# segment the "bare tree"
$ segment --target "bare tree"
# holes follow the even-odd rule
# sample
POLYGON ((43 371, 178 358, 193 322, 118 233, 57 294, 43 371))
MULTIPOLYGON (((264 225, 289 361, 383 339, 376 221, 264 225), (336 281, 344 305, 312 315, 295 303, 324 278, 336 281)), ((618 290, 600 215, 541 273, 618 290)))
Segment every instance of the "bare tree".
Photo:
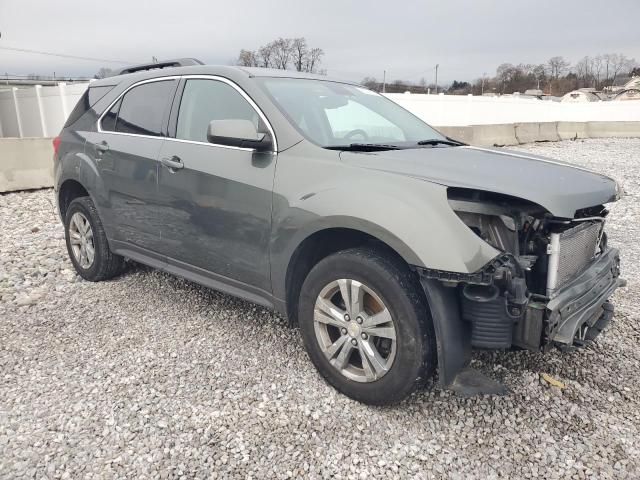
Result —
POLYGON ((619 74, 626 71, 630 71, 634 68, 636 61, 627 57, 623 54, 612 54, 611 57, 611 70, 613 74, 611 82, 612 87, 614 85, 619 74))
POLYGON ((299 72, 303 71, 305 65, 305 61, 308 54, 308 48, 306 40, 303 36, 298 38, 294 38, 292 42, 293 58, 293 62, 296 70, 299 72))
POLYGON ((305 71, 307 72, 314 73, 321 62, 321 58, 324 56, 324 51, 320 48, 312 48, 308 53, 306 57, 305 66, 305 71))
POLYGON ((310 48, 304 37, 290 38, 279 38, 258 48, 257 51, 241 49, 236 64, 246 66, 256 66, 266 68, 288 69, 291 66, 298 71, 313 72, 317 71, 322 59, 324 52, 321 48, 310 48))
POLYGON ((602 55, 604 65, 605 73, 605 78, 604 82, 605 86, 610 86, 610 73, 613 69, 613 65, 616 61, 617 54, 611 54, 607 53, 607 54, 602 55))
POLYGON ((496 79, 499 83, 501 87, 500 92, 504 93, 507 86, 513 79, 516 68, 513 64, 508 63, 504 63, 497 67, 496 74, 496 79))
POLYGON ((256 52, 242 49, 240 52, 237 62, 237 65, 248 67, 255 67, 259 66, 258 59, 256 52))
POLYGON ((364 86, 372 90, 377 90, 378 88, 378 81, 373 77, 365 77, 360 83, 364 86))
POLYGON ((580 61, 575 64, 574 70, 579 82, 579 85, 584 86, 590 85, 591 83, 593 66, 592 65, 592 59, 588 56, 584 56, 580 61))
POLYGON ((272 41, 273 48, 273 52, 274 64, 275 68, 286 70, 288 66, 293 53, 292 44, 293 43, 291 39, 286 39, 281 37, 273 42, 272 41))
POLYGON ((269 68, 273 67, 273 61, 274 51, 273 42, 265 45, 259 48, 258 53, 259 66, 265 68, 269 68))
POLYGON ((602 73, 603 65, 604 64, 602 55, 598 55, 592 59, 592 71, 594 78, 594 88, 600 88, 600 78, 602 73))
POLYGON ((556 56, 549 59, 547 63, 551 77, 556 80, 568 70, 570 63, 564 59, 565 58, 560 56, 556 56))
POLYGON ((94 76, 95 79, 99 79, 106 78, 113 75, 114 74, 113 70, 110 69, 105 67, 102 67, 94 76))
POLYGON ((539 90, 546 80, 546 72, 545 65, 541 64, 540 64, 538 65, 537 65, 533 68, 532 73, 536 81, 536 88, 539 90))

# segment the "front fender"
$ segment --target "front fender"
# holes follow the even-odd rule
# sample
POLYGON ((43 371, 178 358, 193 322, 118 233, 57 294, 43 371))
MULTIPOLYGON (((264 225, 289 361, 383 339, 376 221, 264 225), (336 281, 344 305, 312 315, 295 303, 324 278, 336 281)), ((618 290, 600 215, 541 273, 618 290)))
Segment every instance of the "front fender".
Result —
POLYGON ((274 207, 272 237, 272 281, 276 298, 283 298, 287 266, 297 247, 312 234, 327 228, 348 228, 364 232, 388 244, 411 265, 433 269, 464 273, 475 272, 500 253, 482 240, 461 222, 448 204, 446 187, 419 179, 387 172, 353 167, 340 162, 311 162, 303 158, 279 155, 274 194, 274 207))

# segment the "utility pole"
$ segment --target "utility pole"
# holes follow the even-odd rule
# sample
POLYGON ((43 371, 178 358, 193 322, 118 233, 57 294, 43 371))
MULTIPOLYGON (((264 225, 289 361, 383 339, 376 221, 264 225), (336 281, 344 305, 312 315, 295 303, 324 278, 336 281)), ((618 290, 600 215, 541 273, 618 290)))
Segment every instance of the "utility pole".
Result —
POLYGON ((383 78, 382 93, 385 93, 386 91, 386 70, 383 70, 383 78))
POLYGON ((438 72, 439 64, 436 64, 435 67, 435 93, 437 96, 438 92, 438 72))
POLYGON ((487 74, 486 75, 486 71, 484 74, 483 72, 482 82, 481 91, 481 95, 485 94, 484 93, 484 90, 485 78, 487 74))

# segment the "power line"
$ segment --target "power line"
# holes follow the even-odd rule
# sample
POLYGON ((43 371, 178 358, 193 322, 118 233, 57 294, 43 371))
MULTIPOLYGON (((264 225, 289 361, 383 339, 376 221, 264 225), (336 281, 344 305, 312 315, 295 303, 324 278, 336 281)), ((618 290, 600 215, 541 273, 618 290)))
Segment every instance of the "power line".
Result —
POLYGON ((126 64, 131 64, 136 63, 122 60, 104 59, 91 57, 87 57, 65 54, 35 50, 21 48, 0 46, 0 49, 5 50, 36 54, 43 55, 53 56, 72 59, 80 60, 101 62, 105 63, 126 64))

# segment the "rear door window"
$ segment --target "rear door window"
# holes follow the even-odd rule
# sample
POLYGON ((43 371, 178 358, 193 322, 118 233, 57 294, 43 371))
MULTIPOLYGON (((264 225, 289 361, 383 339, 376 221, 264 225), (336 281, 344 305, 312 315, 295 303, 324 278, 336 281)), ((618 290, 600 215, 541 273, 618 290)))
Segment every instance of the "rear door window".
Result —
POLYGON ((116 103, 103 118, 101 125, 103 130, 123 133, 153 136, 162 136, 163 128, 177 81, 173 80, 166 80, 147 83, 135 87, 128 91, 121 100, 116 103))

